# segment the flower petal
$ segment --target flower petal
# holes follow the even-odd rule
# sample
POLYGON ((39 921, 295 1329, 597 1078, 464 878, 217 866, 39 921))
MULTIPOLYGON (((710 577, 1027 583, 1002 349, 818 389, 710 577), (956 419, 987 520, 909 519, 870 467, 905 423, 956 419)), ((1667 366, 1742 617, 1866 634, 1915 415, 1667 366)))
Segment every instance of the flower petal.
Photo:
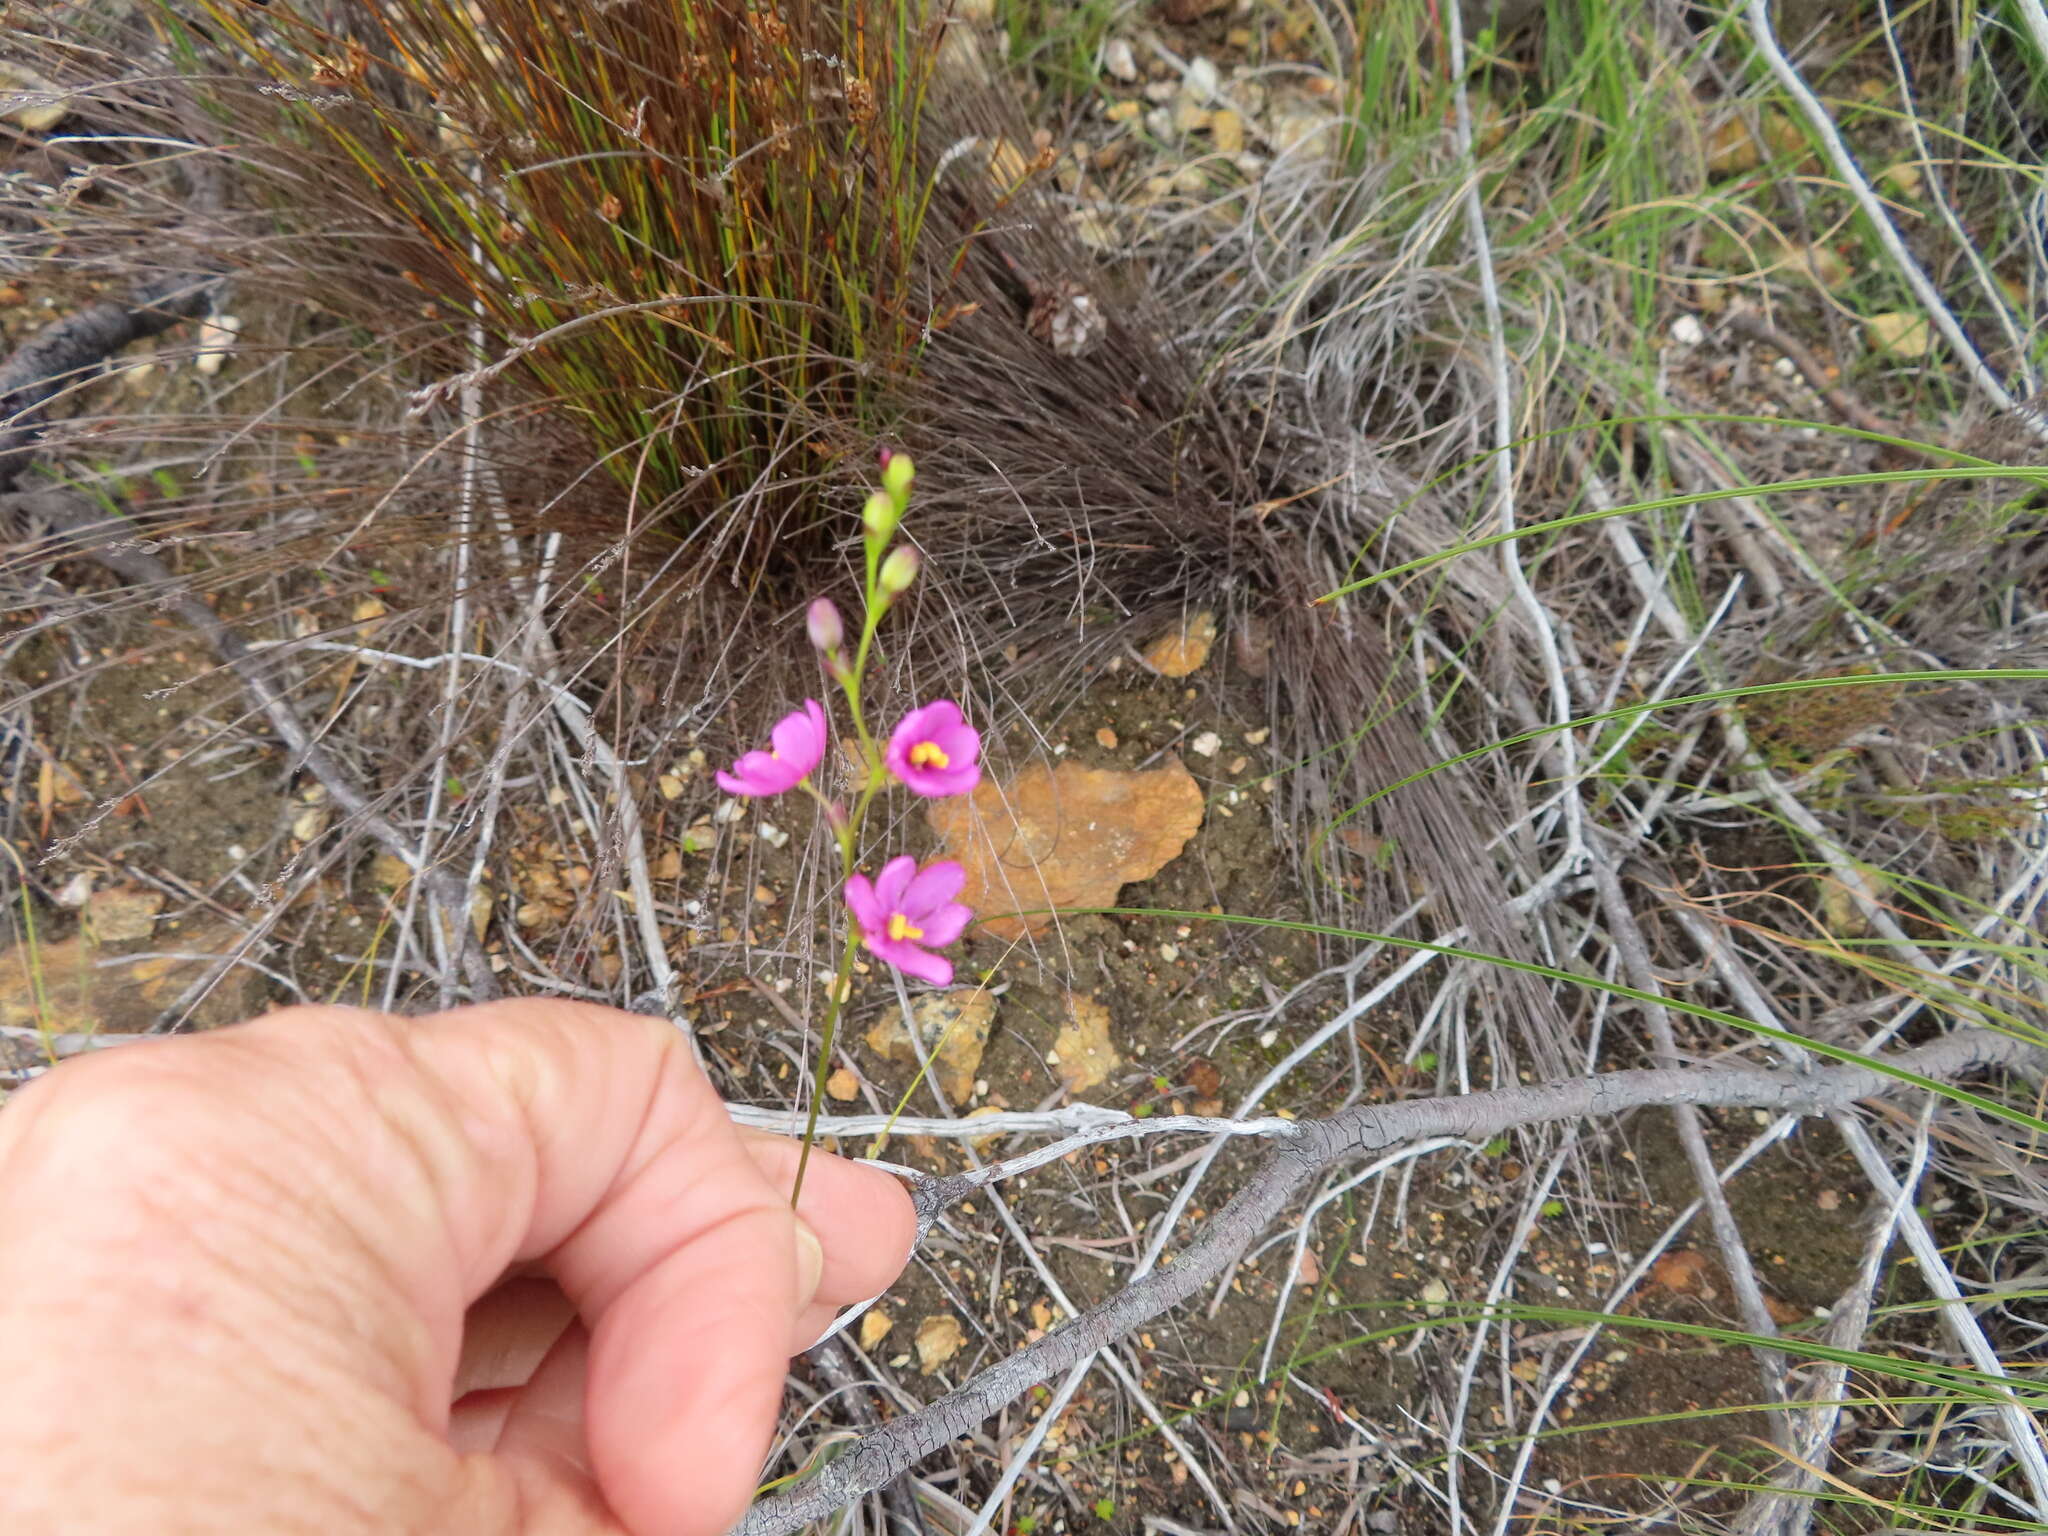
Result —
POLYGON ((875 951, 880 957, 900 971, 939 987, 949 986, 953 980, 954 970, 952 963, 944 958, 909 944, 899 946, 891 944, 886 954, 879 949, 875 951))
POLYGON ((794 782, 803 778, 816 768, 823 755, 826 735, 822 707, 814 700, 806 700, 804 709, 785 716, 772 728, 771 736, 777 760, 794 768, 794 782))
POLYGON ((865 934, 885 934, 889 914, 878 898, 873 885, 866 875, 856 873, 847 879, 844 889, 844 900, 865 934))
POLYGON ((920 923, 924 933, 922 943, 933 948, 943 948, 958 940, 974 916, 973 909, 961 903, 951 902, 925 914, 920 923))
POLYGON ((904 894, 918 871, 915 859, 908 855, 901 855, 885 864, 876 879, 874 887, 877 899, 884 914, 883 921, 886 925, 888 914, 904 911, 904 894))
MULTIPOLYGON (((924 917, 953 900, 964 886, 966 877, 964 868, 956 860, 941 860, 926 866, 909 883, 902 896, 900 908, 919 926, 923 926, 924 917)), ((931 945, 944 941, 927 940, 931 945)))

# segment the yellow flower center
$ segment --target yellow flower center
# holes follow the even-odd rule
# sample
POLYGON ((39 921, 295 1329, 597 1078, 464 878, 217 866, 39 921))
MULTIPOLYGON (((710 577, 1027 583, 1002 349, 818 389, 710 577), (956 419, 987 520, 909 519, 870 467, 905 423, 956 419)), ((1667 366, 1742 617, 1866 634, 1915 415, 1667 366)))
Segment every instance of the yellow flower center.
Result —
POLYGON ((909 762, 916 767, 934 767, 946 770, 950 765, 949 756, 936 744, 928 740, 915 744, 909 754, 909 762))
POLYGON ((888 937, 894 941, 917 940, 924 938, 924 931, 910 923, 905 915, 899 912, 891 915, 887 929, 888 937))

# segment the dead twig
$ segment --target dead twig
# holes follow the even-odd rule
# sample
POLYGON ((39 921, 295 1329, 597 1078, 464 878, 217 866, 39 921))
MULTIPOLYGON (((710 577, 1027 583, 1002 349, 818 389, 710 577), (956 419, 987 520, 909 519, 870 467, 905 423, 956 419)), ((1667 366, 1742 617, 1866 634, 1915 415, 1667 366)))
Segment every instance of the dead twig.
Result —
POLYGON ((127 300, 98 302, 50 325, 22 343, 0 368, 0 496, 12 492, 34 456, 45 407, 69 384, 133 342, 157 335, 208 310, 223 280, 218 276, 179 274, 142 284, 127 300))
MULTIPOLYGON (((1341 1161, 1420 1138, 1447 1135, 1482 1141, 1517 1127, 1680 1104, 1759 1108, 1803 1114, 1836 1113, 1859 1099, 1894 1092, 1900 1080, 1875 1066, 1834 1065, 1798 1073, 1739 1067, 1641 1069, 1434 1099, 1355 1107, 1325 1120, 1300 1122, 1297 1134, 1282 1141, 1243 1187, 1172 1260, 1069 1323, 985 1370, 940 1400, 865 1437, 799 1487, 758 1503, 736 1529, 739 1536, 783 1536, 886 1484, 1029 1389, 1075 1366, 1164 1311, 1191 1298, 1242 1252, 1319 1173, 1341 1161)), ((1887 1066, 1937 1080, 1976 1069, 2041 1064, 2038 1049, 2006 1036, 1972 1029, 1891 1058, 1887 1066)), ((959 1179, 931 1179, 914 1186, 913 1198, 922 1211, 964 1197, 974 1187, 959 1179)))
POLYGON ((325 787, 332 799, 378 843, 401 860, 421 882, 453 944, 474 1001, 497 997, 496 980, 471 930, 465 880, 449 871, 422 868, 413 842, 385 817, 325 748, 315 741, 258 661, 257 654, 156 557, 134 546, 134 524, 102 515, 90 502, 69 492, 51 489, 0 495, 0 503, 40 517, 75 540, 77 554, 93 560, 134 585, 156 590, 159 602, 201 635, 237 676, 296 759, 325 787))
POLYGON ((1729 329, 1739 335, 1773 348, 1790 361, 1812 389, 1844 420, 1863 431, 1894 437, 1901 435, 1897 427, 1851 396, 1834 381, 1813 354, 1799 342, 1774 326, 1759 311, 1739 307, 1728 319, 1729 329))

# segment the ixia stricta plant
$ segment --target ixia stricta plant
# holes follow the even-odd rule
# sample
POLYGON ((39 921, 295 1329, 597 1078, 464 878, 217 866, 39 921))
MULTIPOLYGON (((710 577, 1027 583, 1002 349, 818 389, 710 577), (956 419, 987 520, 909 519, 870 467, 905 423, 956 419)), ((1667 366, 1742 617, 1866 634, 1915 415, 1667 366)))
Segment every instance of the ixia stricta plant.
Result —
POLYGON ((910 545, 889 545, 907 510, 915 468, 906 454, 884 452, 880 488, 869 497, 863 510, 865 577, 862 625, 849 655, 844 619, 829 598, 814 599, 807 614, 807 634, 844 699, 859 746, 850 807, 816 781, 834 741, 827 709, 813 698, 775 724, 768 749, 750 751, 715 776, 723 790, 740 797, 769 797, 800 789, 817 802, 840 848, 844 900, 852 918, 827 1002, 804 1141, 792 1198, 799 1192, 815 1131, 837 1025, 849 994, 853 960, 861 946, 898 971, 942 988, 952 984, 954 965, 939 952, 959 939, 974 913, 956 899, 966 879, 961 865, 949 859, 922 865, 906 854, 889 860, 872 879, 859 869, 862 829, 875 798, 893 783, 928 799, 968 793, 980 782, 980 736, 951 699, 937 699, 908 711, 881 743, 869 725, 862 705, 862 684, 879 621, 919 575, 920 558, 910 545))

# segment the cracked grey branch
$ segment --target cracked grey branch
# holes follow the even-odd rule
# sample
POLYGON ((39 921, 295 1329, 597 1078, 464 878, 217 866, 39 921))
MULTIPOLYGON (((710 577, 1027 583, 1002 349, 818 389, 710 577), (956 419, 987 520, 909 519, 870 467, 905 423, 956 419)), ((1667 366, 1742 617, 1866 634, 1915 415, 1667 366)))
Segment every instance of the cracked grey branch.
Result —
MULTIPOLYGON (((904 1416, 862 1439, 809 1480, 756 1504, 736 1529, 736 1536, 785 1536, 893 1480, 1021 1395, 1195 1294, 1245 1249, 1319 1172, 1341 1161, 1428 1136, 1445 1135, 1481 1141, 1523 1125, 1683 1104, 1820 1114, 1908 1086, 1879 1068, 1837 1065, 1797 1073, 1731 1066, 1631 1070, 1450 1097, 1355 1107, 1325 1120, 1300 1122, 1300 1135, 1278 1144, 1244 1187, 1167 1263, 1057 1330, 987 1369, 917 1413, 904 1416)), ((1885 1066, 1935 1080, 1953 1077, 1973 1068, 2041 1067, 2042 1052, 2024 1041, 1973 1029, 1886 1059, 1885 1066)))
POLYGON ((97 369, 102 362, 135 341, 154 336, 207 311, 222 280, 213 276, 179 274, 145 284, 126 300, 98 302, 48 326, 23 342, 0 367, 0 494, 12 491, 36 453, 44 407, 73 381, 97 369))

